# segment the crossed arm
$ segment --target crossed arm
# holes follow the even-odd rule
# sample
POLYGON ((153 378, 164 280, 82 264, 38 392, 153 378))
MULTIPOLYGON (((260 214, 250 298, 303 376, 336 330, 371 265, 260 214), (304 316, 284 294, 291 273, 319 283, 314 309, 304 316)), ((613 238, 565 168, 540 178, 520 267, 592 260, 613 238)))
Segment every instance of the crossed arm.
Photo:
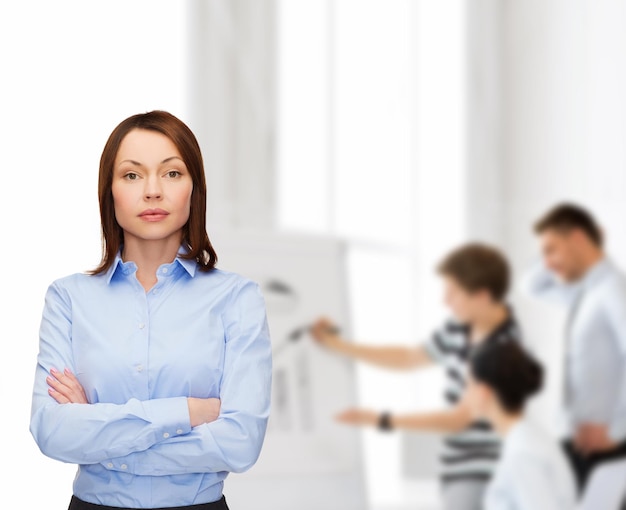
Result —
POLYGON ((83 388, 72 372, 71 323, 71 304, 63 289, 53 284, 48 291, 40 333, 40 349, 36 374, 31 419, 31 433, 44 454, 61 461, 79 464, 102 464, 105 468, 137 474, 156 475, 229 471, 240 472, 252 467, 260 453, 269 414, 271 375, 271 349, 263 299, 256 284, 248 282, 234 292, 233 304, 224 315, 225 335, 225 369, 221 380, 220 399, 198 399, 181 396, 141 401, 133 398, 123 404, 101 403, 88 403, 83 388))
MULTIPOLYGON (((49 386, 48 393, 54 400, 60 404, 66 404, 70 403, 79 404, 89 404, 84 389, 78 380, 68 367, 61 372, 53 368, 50 371, 50 375, 46 377, 46 382, 49 386)), ((216 398, 201 398, 187 397, 187 403, 189 415, 189 421, 192 428, 206 423, 210 423, 216 420, 219 415, 220 409, 220 400, 216 398)))

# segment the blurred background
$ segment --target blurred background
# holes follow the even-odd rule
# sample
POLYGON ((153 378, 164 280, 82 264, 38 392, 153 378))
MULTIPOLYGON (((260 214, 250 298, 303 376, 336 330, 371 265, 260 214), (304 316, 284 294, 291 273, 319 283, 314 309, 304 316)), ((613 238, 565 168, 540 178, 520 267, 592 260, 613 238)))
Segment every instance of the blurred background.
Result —
MULTIPOLYGON (((351 337, 374 344, 412 344, 425 338, 445 315, 434 265, 446 251, 468 239, 496 243, 510 258, 517 277, 539 253, 530 225, 552 204, 568 199, 590 207, 606 230, 609 252, 620 266, 626 266, 626 193, 626 1, 590 0, 482 0, 441 2, 433 0, 230 0, 30 1, 0 3, 2 191, 3 344, 5 353, 1 378, 3 454, 8 477, 2 477, 3 501, 14 502, 37 487, 32 506, 63 508, 69 499, 74 468, 43 457, 27 431, 40 316, 45 290, 53 279, 95 266, 101 256, 96 169, 108 133, 126 116, 155 109, 166 109, 190 125, 202 145, 208 186, 208 231, 340 244, 342 257, 341 287, 348 305, 342 320, 351 337)), ((359 439, 345 453, 355 483, 340 497, 376 509, 437 509, 438 489, 430 445, 435 439, 409 434, 350 429, 349 436, 359 439)), ((345 367, 353 405, 401 411, 425 409, 441 404, 441 373, 397 374, 360 365, 345 367)), ((528 339, 549 368, 549 385, 533 405, 538 417, 552 427, 560 378, 562 320, 550 310, 521 296, 516 287, 510 296, 528 339)), ((324 492, 324 473, 316 472, 316 485, 324 492)), ((292 505, 305 508, 294 491, 292 505)), ((246 485, 243 474, 232 484, 246 485)))

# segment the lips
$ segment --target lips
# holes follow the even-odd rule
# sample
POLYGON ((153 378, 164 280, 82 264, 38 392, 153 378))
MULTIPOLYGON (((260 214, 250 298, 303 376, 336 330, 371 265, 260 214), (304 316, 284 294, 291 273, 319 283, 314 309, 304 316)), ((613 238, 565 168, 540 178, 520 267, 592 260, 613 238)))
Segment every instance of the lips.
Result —
POLYGON ((170 213, 162 209, 155 208, 153 209, 147 209, 140 213, 139 216, 142 220, 147 221, 160 221, 166 218, 170 213))

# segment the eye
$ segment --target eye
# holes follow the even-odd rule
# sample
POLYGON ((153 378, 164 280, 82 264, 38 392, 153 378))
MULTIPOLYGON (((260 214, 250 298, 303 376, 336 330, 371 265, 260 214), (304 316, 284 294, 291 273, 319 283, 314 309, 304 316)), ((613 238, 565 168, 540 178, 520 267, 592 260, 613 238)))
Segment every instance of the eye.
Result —
POLYGON ((181 174, 182 173, 176 170, 171 170, 166 173, 167 177, 171 178, 175 178, 180 176, 181 174))
POLYGON ((129 172, 125 174, 123 178, 127 180, 136 180, 139 178, 138 174, 137 174, 133 172, 129 172))

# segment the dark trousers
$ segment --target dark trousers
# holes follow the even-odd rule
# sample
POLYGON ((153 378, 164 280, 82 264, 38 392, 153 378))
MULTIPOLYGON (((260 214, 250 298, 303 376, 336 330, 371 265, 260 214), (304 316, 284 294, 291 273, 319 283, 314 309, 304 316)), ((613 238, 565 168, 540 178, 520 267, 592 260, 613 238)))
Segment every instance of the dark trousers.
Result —
MULTIPOLYGON (((229 510, 223 495, 220 500, 209 503, 186 506, 161 508, 157 510, 229 510)), ((133 510, 131 509, 126 509, 119 507, 114 507, 89 503, 72 496, 68 510, 133 510)))
POLYGON ((582 494, 586 486, 586 484, 593 470, 599 465, 605 462, 620 459, 626 459, 626 442, 622 443, 613 450, 605 453, 592 454, 587 456, 581 454, 574 446, 572 440, 566 440, 563 444, 565 452, 572 467, 575 475, 579 491, 582 494))

